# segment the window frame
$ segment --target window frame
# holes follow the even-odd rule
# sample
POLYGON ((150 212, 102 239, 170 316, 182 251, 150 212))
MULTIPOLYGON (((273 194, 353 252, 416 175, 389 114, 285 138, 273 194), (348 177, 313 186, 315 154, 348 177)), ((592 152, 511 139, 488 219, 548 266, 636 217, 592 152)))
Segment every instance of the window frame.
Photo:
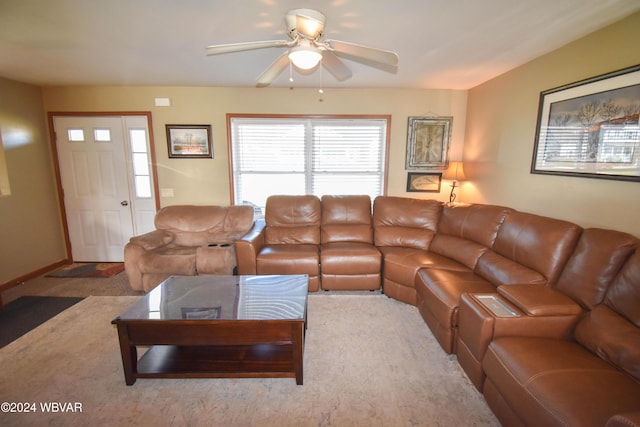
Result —
POLYGON ((390 147, 391 119, 391 115, 351 114, 338 115, 334 114, 327 115, 323 114, 251 114, 237 113, 226 113, 227 131, 229 188, 230 193, 231 204, 240 203, 236 200, 235 191, 235 178, 234 167, 233 136, 232 119, 275 119, 324 120, 385 120, 386 126, 384 136, 382 182, 382 191, 381 195, 386 195, 388 190, 389 155, 390 147))

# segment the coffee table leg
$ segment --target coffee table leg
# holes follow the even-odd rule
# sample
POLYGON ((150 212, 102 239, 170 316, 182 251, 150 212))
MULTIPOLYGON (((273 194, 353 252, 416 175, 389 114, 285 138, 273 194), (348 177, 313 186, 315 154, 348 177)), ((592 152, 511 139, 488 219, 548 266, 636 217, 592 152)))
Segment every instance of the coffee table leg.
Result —
POLYGON ((293 352, 293 359, 296 382, 297 385, 303 385, 303 359, 304 337, 304 322, 297 322, 292 326, 293 332, 293 338, 292 342, 293 352))
POLYGON ((127 327, 126 325, 119 323, 117 326, 124 372, 126 385, 132 385, 135 383, 136 379, 135 373, 137 372, 137 350, 136 346, 130 344, 127 327))

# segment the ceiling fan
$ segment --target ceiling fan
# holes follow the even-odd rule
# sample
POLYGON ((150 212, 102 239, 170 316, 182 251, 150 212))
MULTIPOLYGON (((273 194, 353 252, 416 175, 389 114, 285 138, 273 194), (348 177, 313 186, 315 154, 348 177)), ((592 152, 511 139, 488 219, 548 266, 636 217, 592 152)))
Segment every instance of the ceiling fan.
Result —
POLYGON ((344 81, 352 76, 352 72, 339 57, 356 61, 386 71, 393 72, 397 71, 398 55, 393 52, 336 40, 329 40, 324 38, 324 30, 326 19, 325 15, 312 9, 295 9, 286 13, 285 18, 286 30, 290 40, 272 40, 207 46, 207 55, 214 55, 267 48, 284 48, 288 49, 259 76, 256 87, 267 87, 290 64, 303 71, 314 69, 320 63, 339 81, 344 81))

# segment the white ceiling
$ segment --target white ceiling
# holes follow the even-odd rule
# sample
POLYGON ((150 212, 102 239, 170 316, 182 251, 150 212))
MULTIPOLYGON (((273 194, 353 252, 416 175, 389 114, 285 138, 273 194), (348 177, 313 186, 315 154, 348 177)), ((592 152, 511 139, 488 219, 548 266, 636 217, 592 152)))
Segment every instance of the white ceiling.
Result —
MULTIPOLYGON (((0 0, 0 76, 36 85, 113 85, 254 86, 256 79, 283 51, 275 48, 213 56, 204 55, 207 45, 266 40, 285 39, 284 13, 301 7, 319 10, 327 16, 325 37, 395 51, 400 56, 397 74, 390 73, 347 60, 343 61, 353 70, 353 78, 339 83, 327 72, 322 73, 324 87, 450 88, 467 89, 640 10, 639 0, 250 0, 0 0)), ((294 86, 319 86, 320 72, 305 76, 296 74, 294 86)), ((289 87, 288 75, 286 70, 271 87, 289 87)))

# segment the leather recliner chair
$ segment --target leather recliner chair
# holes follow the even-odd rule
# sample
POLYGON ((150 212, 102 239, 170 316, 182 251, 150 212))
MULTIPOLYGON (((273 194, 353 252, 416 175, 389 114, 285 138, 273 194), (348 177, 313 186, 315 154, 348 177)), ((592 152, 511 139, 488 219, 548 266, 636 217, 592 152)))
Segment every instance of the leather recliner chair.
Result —
POLYGON ((376 290, 381 288, 381 253, 373 244, 373 233, 370 196, 364 195, 332 196, 324 195, 322 199, 321 237, 320 256, 322 290, 376 290))
POLYGON ((236 264, 234 242, 250 230, 254 221, 254 212, 251 206, 205 206, 175 205, 164 207, 158 211, 154 219, 156 230, 137 236, 132 237, 125 247, 124 252, 125 271, 132 289, 149 291, 171 275, 224 274, 232 274, 236 264))
MULTIPOLYGON (((487 377, 482 391, 488 404, 504 425, 585 426, 629 426, 640 425, 640 294, 638 284, 640 273, 640 251, 636 250, 635 254, 626 262, 607 290, 603 300, 582 316, 570 337, 563 339, 540 336, 510 336, 493 339, 481 364, 487 377)), ((602 288, 594 279, 589 284, 596 299, 602 288)), ((599 278, 605 278, 610 274, 604 273, 599 278)))
POLYGON ((320 198, 313 196, 274 195, 266 200, 264 229, 261 231, 263 242, 255 255, 255 272, 248 272, 239 270, 239 274, 256 274, 260 275, 281 274, 309 274, 309 291, 315 291, 319 290, 320 260, 319 254, 321 211, 320 198))

